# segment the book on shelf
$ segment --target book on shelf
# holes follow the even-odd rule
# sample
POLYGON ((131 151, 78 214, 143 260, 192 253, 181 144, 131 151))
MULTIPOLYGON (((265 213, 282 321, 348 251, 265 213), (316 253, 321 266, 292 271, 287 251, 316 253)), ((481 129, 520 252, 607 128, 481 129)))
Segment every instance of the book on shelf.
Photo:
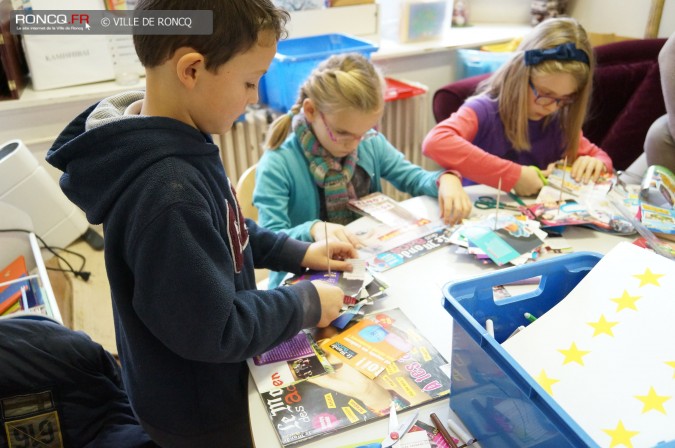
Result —
POLYGON ((11 13, 14 9, 11 0, 0 0, 0 100, 7 99, 18 99, 25 85, 25 78, 27 74, 27 67, 20 38, 20 35, 15 35, 10 32, 10 27, 11 13))
POLYGON ((24 256, 19 256, 8 265, 0 270, 0 315, 4 315, 22 311, 27 311, 32 310, 39 306, 40 298, 40 292, 35 277, 30 275, 26 267, 24 256))
POLYGON ((358 341, 364 347, 349 346, 355 351, 370 350, 374 354, 377 339, 394 334, 400 349, 406 352, 399 358, 387 364, 373 379, 334 354, 328 346, 344 339, 334 335, 322 338, 323 329, 315 329, 313 334, 334 369, 332 373, 313 376, 295 384, 260 392, 261 397, 279 439, 284 446, 300 443, 387 416, 391 403, 395 403, 398 411, 418 406, 449 395, 450 380, 447 362, 399 308, 371 314, 365 317, 367 327, 374 321, 381 328, 377 331, 365 330, 365 338, 358 341))

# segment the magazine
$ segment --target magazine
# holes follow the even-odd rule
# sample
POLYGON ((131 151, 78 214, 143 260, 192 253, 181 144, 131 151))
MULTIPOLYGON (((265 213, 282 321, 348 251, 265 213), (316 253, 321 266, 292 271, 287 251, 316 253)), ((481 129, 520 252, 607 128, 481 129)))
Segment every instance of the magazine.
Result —
POLYGON ((324 353, 305 331, 301 331, 298 335, 310 338, 312 351, 308 354, 298 356, 293 358, 271 363, 261 364, 255 362, 255 358, 251 358, 247 360, 251 374, 260 393, 275 389, 292 385, 310 378, 325 374, 333 371, 333 367, 328 361, 324 353))
POLYGON ((402 244, 379 253, 375 254, 370 263, 370 268, 376 272, 383 272, 397 266, 401 265, 428 253, 452 243, 452 237, 453 231, 449 228, 445 227, 441 227, 427 234, 415 238, 402 244))
POLYGON ((424 218, 420 218, 416 216, 389 196, 379 192, 376 192, 358 199, 353 199, 349 201, 348 207, 352 210, 359 214, 372 217, 383 223, 395 228, 398 227, 404 227, 410 225, 423 225, 431 222, 424 218))
POLYGON ((675 237, 675 176, 671 171, 664 167, 658 165, 654 165, 649 167, 642 181, 640 193, 640 211, 642 224, 647 228, 661 237, 671 239, 675 237))
POLYGON ((572 225, 580 225, 603 231, 619 234, 634 234, 635 230, 631 223, 624 218, 607 200, 607 192, 603 185, 597 188, 587 187, 577 190, 575 194, 569 193, 560 194, 560 191, 550 186, 543 186, 534 204, 520 208, 529 219, 536 219, 546 226, 554 227, 572 225))
MULTIPOLYGON (((403 337, 412 347, 404 356, 389 365, 374 379, 369 378, 328 352, 327 356, 334 368, 334 372, 311 378, 293 385, 261 393, 261 397, 281 443, 286 446, 302 442, 370 421, 387 416, 392 400, 396 405, 398 411, 421 405, 448 395, 450 384, 448 365, 446 361, 399 308, 376 313, 368 316, 370 320, 376 321, 390 332, 394 332, 403 337)), ((327 341, 317 341, 321 347, 327 341)))
POLYGON ((391 328, 387 329, 376 320, 364 317, 362 320, 325 342, 322 347, 341 361, 348 364, 372 380, 383 372, 385 368, 407 353, 412 347, 408 341, 391 328))
MULTIPOLYGON (((459 229, 469 243, 477 247, 493 261, 500 266, 506 263, 513 262, 523 256, 527 258, 544 243, 545 234, 539 229, 536 221, 519 219, 511 215, 504 215, 497 217, 497 224, 493 215, 479 221, 468 221, 459 229)), ((515 264, 523 264, 516 261, 515 264)))

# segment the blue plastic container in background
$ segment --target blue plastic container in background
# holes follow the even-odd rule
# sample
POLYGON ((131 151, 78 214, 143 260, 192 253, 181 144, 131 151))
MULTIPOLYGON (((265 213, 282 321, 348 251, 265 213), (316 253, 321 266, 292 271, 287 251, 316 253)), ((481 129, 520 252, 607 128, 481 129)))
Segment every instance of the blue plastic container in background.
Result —
POLYGON ((457 59, 458 69, 457 78, 460 79, 486 73, 491 73, 495 71, 509 59, 514 54, 510 52, 494 52, 466 49, 457 49, 457 59))
POLYGON ((277 52, 267 72, 261 80, 260 93, 260 101, 267 104, 274 109, 283 113, 289 110, 297 100, 300 87, 315 67, 322 61, 332 55, 353 52, 360 53, 369 58, 372 52, 377 51, 378 47, 372 43, 344 34, 326 34, 315 36, 282 40, 278 43, 277 52))
POLYGON ((589 252, 577 252, 516 267, 509 268, 482 276, 449 284, 444 287, 444 307, 453 317, 452 364, 452 380, 449 406, 460 418, 483 448, 521 447, 534 448, 565 448, 598 447, 593 440, 500 345, 518 327, 529 323, 524 317, 525 312, 540 316, 566 297, 597 263, 603 255, 589 252), (496 301, 493 297, 493 286, 502 285, 541 276, 538 287, 526 293, 496 301), (489 335, 484 327, 486 319, 492 319, 494 326, 494 338, 489 335))

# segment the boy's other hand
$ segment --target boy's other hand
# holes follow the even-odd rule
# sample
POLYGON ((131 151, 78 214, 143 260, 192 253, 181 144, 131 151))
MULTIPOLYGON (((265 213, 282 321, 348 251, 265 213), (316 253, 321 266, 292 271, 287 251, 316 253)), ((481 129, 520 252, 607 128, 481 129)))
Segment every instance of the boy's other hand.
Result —
POLYGON ((532 166, 521 166, 521 174, 514 187, 516 194, 523 196, 531 196, 539 192, 544 185, 542 179, 540 178, 538 170, 532 166))
POLYGON ((322 281, 316 280, 311 282, 316 288, 320 298, 321 306, 321 317, 316 326, 320 328, 328 326, 331 322, 337 318, 343 305, 344 299, 344 293, 341 288, 322 281))
POLYGON ((440 215, 446 225, 454 225, 459 223, 465 218, 469 216, 472 210, 472 202, 462 186, 460 178, 450 173, 442 174, 439 181, 439 189, 438 196, 440 215))
POLYGON ((594 183, 606 170, 606 167, 602 161, 593 157, 587 156, 579 156, 572 165, 571 175, 574 180, 578 182, 588 183, 591 179, 594 183))
POLYGON ((300 266, 315 270, 326 270, 330 267, 331 270, 342 271, 352 271, 352 265, 344 260, 352 258, 358 258, 358 253, 352 244, 346 242, 336 241, 329 241, 323 240, 311 244, 308 249, 300 266))
POLYGON ((356 248, 360 248, 364 246, 360 238, 355 235, 344 226, 343 225, 329 222, 325 223, 322 221, 318 221, 310 228, 310 234, 314 241, 318 241, 328 239, 334 239, 349 243, 356 248))

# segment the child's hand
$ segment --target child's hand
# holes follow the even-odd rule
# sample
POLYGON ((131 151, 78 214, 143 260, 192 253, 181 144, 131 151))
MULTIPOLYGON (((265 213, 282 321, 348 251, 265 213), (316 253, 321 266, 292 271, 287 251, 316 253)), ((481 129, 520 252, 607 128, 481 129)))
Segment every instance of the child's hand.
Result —
POLYGON ((530 196, 539 192, 544 185, 544 184, 536 168, 531 166, 521 166, 521 174, 514 187, 516 194, 523 196, 530 196))
POLYGON ((315 270, 327 270, 330 265, 331 270, 342 271, 351 271, 352 267, 350 263, 343 260, 353 258, 357 258, 358 254, 356 250, 350 243, 331 241, 328 242, 324 241, 315 242, 310 245, 301 263, 301 266, 315 270))
POLYGON ((344 299, 344 293, 341 288, 323 281, 312 281, 312 283, 316 288, 320 298, 321 306, 321 317, 316 327, 327 327, 331 322, 337 318, 343 305, 344 299))
POLYGON ((594 182, 606 171, 606 167, 602 161, 590 156, 581 156, 577 158, 572 166, 571 175, 574 180, 578 182, 588 183, 590 179, 594 182))
POLYGON ((357 248, 363 247, 364 245, 360 238, 355 235, 344 226, 340 224, 330 223, 324 223, 323 221, 319 221, 312 225, 310 230, 310 234, 314 241, 324 240, 332 238, 340 241, 347 242, 357 248))
POLYGON ((461 180, 456 176, 449 173, 441 175, 439 182, 439 187, 438 198, 441 217, 446 225, 453 225, 459 223, 471 213, 472 208, 472 204, 469 197, 462 187, 461 180))

